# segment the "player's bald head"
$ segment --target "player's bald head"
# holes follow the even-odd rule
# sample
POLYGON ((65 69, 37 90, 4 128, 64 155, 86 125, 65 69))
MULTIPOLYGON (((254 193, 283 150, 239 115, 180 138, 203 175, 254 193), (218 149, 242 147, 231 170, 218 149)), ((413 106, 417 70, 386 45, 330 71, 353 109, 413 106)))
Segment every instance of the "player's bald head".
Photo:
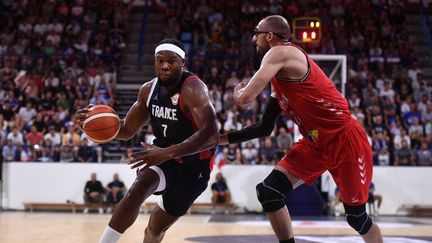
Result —
POLYGON ((279 15, 272 15, 267 17, 266 17, 261 21, 260 25, 265 28, 266 31, 268 31, 272 32, 279 38, 283 40, 287 40, 290 38, 291 32, 290 27, 287 20, 283 17, 279 15))

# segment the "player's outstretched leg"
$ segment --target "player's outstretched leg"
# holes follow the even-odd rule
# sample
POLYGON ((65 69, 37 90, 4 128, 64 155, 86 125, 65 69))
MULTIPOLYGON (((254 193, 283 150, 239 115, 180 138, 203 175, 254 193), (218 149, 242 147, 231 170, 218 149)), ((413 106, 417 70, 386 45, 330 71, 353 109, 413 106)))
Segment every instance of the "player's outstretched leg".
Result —
POLYGON ((179 217, 172 216, 168 214, 164 211, 158 206, 156 206, 150 217, 148 225, 145 231, 144 243, 157 243, 161 242, 164 236, 166 231, 178 218, 179 217))
POLYGON ((360 234, 366 243, 382 243, 383 239, 380 230, 376 224, 372 220, 368 215, 366 211, 366 205, 364 204, 355 206, 351 206, 344 203, 346 214, 348 224, 355 230, 360 234))
POLYGON ((129 227, 133 224, 139 214, 140 208, 144 200, 154 193, 158 186, 159 182, 159 176, 154 170, 150 169, 144 169, 146 170, 139 171, 138 175, 133 184, 125 196, 120 202, 117 206, 106 229, 105 230, 100 240, 100 243, 113 243, 117 242, 123 232, 129 227))

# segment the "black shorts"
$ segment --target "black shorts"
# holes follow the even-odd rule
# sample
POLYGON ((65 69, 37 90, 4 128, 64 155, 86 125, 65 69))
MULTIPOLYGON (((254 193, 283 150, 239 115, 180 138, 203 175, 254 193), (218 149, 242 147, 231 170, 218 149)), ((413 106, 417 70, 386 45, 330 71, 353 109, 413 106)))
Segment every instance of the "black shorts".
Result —
POLYGON ((164 210, 170 215, 179 217, 187 213, 189 208, 195 200, 207 187, 210 175, 210 158, 204 160, 190 161, 183 163, 179 163, 175 161, 171 160, 157 166, 163 171, 166 179, 166 187, 163 191, 155 193, 155 195, 162 195, 162 199, 164 210))

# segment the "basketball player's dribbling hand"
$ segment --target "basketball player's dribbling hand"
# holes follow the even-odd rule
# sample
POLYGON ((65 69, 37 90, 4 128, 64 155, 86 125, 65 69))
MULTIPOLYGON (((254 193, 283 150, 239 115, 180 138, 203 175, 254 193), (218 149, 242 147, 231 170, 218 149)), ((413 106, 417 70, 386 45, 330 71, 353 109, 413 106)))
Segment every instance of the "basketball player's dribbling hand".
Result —
POLYGON ((77 110, 76 115, 75 113, 75 118, 77 125, 81 128, 79 129, 83 130, 83 123, 84 121, 87 117, 87 113, 88 113, 90 108, 94 106, 93 104, 90 104, 84 108, 77 110))
POLYGON ((166 152, 164 148, 160 148, 154 145, 148 144, 141 142, 141 144, 144 148, 144 150, 139 152, 136 152, 132 154, 132 159, 130 159, 128 164, 131 165, 131 169, 134 169, 141 166, 145 164, 145 166, 141 169, 144 169, 154 165, 158 165, 172 158, 166 153, 166 152))

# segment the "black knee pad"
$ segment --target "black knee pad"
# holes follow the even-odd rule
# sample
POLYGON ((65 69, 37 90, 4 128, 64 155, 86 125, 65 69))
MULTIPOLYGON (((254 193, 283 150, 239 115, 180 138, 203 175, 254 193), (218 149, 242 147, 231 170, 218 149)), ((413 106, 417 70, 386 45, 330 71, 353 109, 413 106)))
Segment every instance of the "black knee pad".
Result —
POLYGON ((346 214, 348 224, 354 229, 361 235, 363 235, 367 233, 370 229, 372 227, 372 223, 373 223, 371 219, 368 215, 366 211, 366 207, 365 204, 356 206, 352 206, 344 204, 344 206, 346 214))
POLYGON ((265 212, 272 212, 276 211, 285 206, 284 200, 287 194, 294 188, 286 176, 281 172, 277 170, 273 170, 267 177, 263 182, 259 183, 256 187, 257 196, 265 212))

